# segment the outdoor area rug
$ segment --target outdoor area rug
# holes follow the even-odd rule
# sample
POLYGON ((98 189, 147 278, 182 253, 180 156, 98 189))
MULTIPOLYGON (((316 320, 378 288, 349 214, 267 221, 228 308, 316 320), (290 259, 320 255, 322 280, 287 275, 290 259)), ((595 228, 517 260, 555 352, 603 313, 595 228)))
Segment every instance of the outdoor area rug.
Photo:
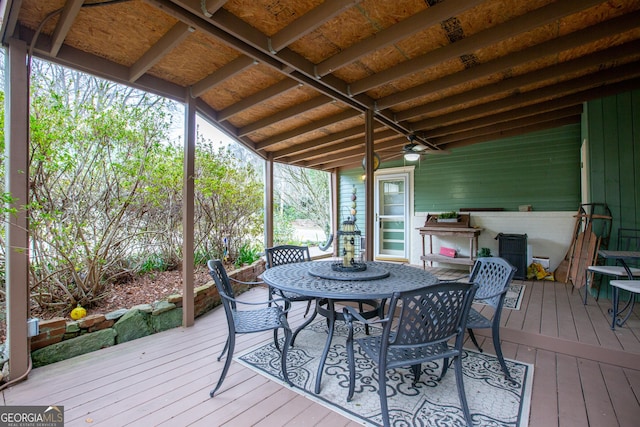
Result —
MULTIPOLYGON (((318 362, 326 339, 327 327, 324 319, 312 324, 300 333, 293 348, 289 350, 287 364, 290 379, 295 385, 294 390, 306 397, 322 404, 361 424, 368 426, 382 426, 378 393, 378 371, 356 344, 356 390, 351 402, 346 402, 349 380, 345 343, 347 331, 345 322, 337 322, 331 349, 323 371, 321 391, 319 395, 313 393, 318 362)), ((467 350, 463 362, 465 388, 474 426, 508 426, 523 427, 528 425, 533 369, 532 365, 506 359, 511 374, 518 384, 506 381, 495 356, 467 350)), ((387 376, 389 411, 391 425, 404 426, 465 426, 455 383, 455 372, 452 366, 440 382, 435 381, 441 372, 441 361, 422 364, 422 375, 416 386, 412 386, 412 375, 409 369, 388 370, 387 376)), ((284 385, 280 370, 280 355, 272 341, 234 356, 237 361, 265 376, 284 385)), ((356 334, 363 334, 364 330, 358 330, 356 334)))
MULTIPOLYGON (((504 301, 503 308, 515 310, 520 310, 521 303, 525 292, 526 285, 516 283, 512 283, 508 290, 504 301)), ((484 304, 478 301, 477 304, 484 304)))

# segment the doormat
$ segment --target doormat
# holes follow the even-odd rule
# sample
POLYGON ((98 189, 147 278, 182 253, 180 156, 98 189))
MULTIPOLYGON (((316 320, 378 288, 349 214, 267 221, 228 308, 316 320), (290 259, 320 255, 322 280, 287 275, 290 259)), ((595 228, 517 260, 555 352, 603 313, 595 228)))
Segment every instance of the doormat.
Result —
MULTIPOLYGON (((349 381, 346 347, 347 326, 342 322, 337 322, 331 349, 324 367, 320 395, 313 394, 318 361, 327 337, 327 323, 323 320, 311 324, 298 335, 295 346, 288 351, 287 367, 296 392, 337 412, 358 423, 368 426, 381 426, 382 422, 378 393, 378 370, 355 344, 356 368, 355 394, 351 402, 346 401, 349 381)), ((465 350, 463 365, 465 390, 474 426, 500 426, 523 427, 528 425, 533 374, 533 365, 505 359, 515 384, 505 380, 496 356, 465 350)), ((390 425, 417 426, 464 426, 465 422, 459 400, 453 366, 439 383, 436 379, 440 374, 442 361, 422 364, 421 380, 413 387, 410 369, 401 368, 387 371, 390 425)), ((248 350, 235 357, 239 362, 262 375, 285 386, 280 370, 280 353, 271 342, 248 350)), ((356 334, 364 334, 363 328, 359 327, 356 334)))

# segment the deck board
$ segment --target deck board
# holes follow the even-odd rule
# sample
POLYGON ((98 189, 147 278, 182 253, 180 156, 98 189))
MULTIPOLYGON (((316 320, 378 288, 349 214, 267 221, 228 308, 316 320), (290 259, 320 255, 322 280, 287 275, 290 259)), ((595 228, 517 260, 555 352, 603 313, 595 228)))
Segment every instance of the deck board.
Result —
MULTIPOLYGON (((215 385, 224 363, 216 360, 226 340, 226 320, 220 308, 197 319, 194 327, 174 329, 33 370, 28 380, 2 391, 4 405, 64 405, 66 426, 146 426, 227 425, 288 426, 309 425, 354 426, 358 424, 333 411, 234 362, 218 395, 210 400, 208 393, 215 385)), ((582 305, 582 297, 568 283, 521 281, 527 285, 520 310, 504 310, 501 319, 504 357, 535 364, 530 420, 529 427, 568 426, 633 426, 640 417, 640 371, 633 368, 640 365, 640 308, 636 308, 628 324, 611 331, 608 320, 609 301, 590 298, 587 306, 582 305)), ((267 333, 238 336, 236 352, 270 341, 273 335, 267 333)), ((293 329, 303 322, 305 304, 295 304, 288 316, 293 329)), ((476 334, 485 352, 494 354, 490 330, 480 330, 476 334)), ((251 301, 264 300, 266 289, 256 289, 239 297, 251 301)), ((453 273, 440 269, 438 275, 459 277, 460 273, 453 273)), ((480 306, 481 310, 490 313, 491 308, 480 306)))

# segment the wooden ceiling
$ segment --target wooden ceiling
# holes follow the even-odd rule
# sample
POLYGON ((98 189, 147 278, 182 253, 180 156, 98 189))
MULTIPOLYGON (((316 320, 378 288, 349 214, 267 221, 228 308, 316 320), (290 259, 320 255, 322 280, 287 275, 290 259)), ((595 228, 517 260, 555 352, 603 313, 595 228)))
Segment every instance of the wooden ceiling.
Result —
POLYGON ((583 102, 640 87, 640 0, 326 0, 65 0, 4 0, 2 8, 2 41, 7 46, 11 37, 24 40, 35 56, 182 101, 194 96, 199 112, 262 157, 285 163, 326 170, 359 166, 364 154, 366 111, 374 112, 374 149, 384 160, 400 153, 409 135, 434 152, 579 122, 583 102))

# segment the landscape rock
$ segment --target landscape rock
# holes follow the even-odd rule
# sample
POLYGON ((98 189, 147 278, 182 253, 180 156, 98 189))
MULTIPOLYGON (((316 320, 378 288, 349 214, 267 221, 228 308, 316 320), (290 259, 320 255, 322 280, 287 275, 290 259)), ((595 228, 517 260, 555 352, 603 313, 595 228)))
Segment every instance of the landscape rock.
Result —
POLYGON ((155 332, 159 332, 174 328, 182 325, 183 308, 176 308, 171 310, 161 312, 157 314, 152 315, 150 319, 151 325, 155 332))
POLYGON ((106 320, 117 320, 127 313, 129 310, 125 308, 117 310, 116 310, 106 314, 105 317, 106 320))
POLYGON ((83 354, 95 351, 115 344, 116 331, 113 329, 107 329, 89 334, 85 334, 69 340, 62 341, 34 351, 31 353, 33 368, 64 360, 83 354))
POLYGON ((114 324, 113 328, 117 333, 116 343, 118 344, 153 334, 153 330, 149 323, 149 315, 137 309, 131 309, 114 324))

